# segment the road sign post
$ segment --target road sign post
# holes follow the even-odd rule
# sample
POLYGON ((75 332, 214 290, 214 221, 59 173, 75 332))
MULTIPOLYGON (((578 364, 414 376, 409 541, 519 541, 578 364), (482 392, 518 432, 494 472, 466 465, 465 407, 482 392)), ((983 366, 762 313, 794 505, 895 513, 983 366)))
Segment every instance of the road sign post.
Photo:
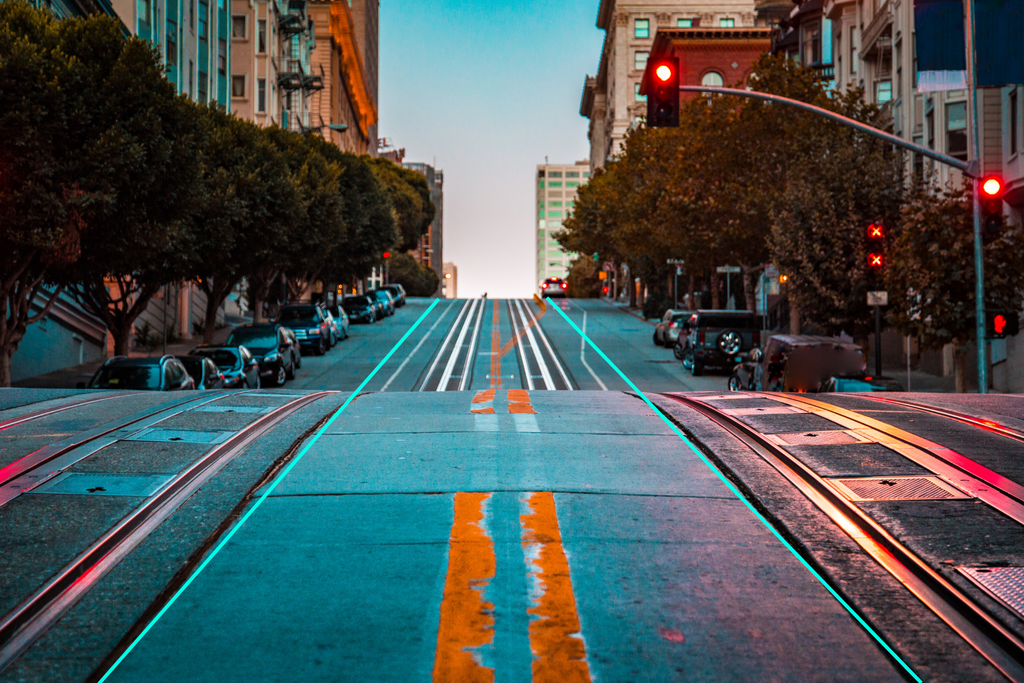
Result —
POLYGON ((882 375, 881 332, 882 330, 882 322, 881 311, 882 307, 888 305, 888 291, 870 291, 867 296, 868 304, 874 307, 875 317, 875 375, 879 377, 882 375))
POLYGON ((735 273, 742 273, 742 267, 726 266, 720 266, 715 269, 719 273, 726 274, 727 288, 727 296, 726 307, 728 307, 731 296, 731 275, 735 273))

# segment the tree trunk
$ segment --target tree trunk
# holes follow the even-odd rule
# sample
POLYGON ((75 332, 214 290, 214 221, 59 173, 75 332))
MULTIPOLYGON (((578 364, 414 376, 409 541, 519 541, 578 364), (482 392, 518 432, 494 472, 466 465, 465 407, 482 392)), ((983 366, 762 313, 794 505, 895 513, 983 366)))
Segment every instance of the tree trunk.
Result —
POLYGON ((636 287, 635 278, 632 277, 632 273, 630 273, 630 277, 628 281, 629 287, 629 308, 637 308, 637 302, 636 287))
POLYGON ((695 276, 691 274, 688 277, 688 306, 690 310, 697 310, 700 306, 695 300, 695 276))
POLYGON ((16 345, 13 349, 10 345, 5 345, 0 348, 0 387, 7 388, 11 386, 11 361, 13 353, 16 349, 16 345))
MULTIPOLYGON (((757 269, 752 269, 744 267, 742 275, 743 288, 747 310, 752 312, 759 313, 757 309, 756 296, 755 274, 757 273, 757 269)), ((765 292, 762 294, 766 296, 765 292)))
POLYGON ((212 344, 214 340, 217 312, 224 301, 237 284, 238 280, 225 280, 221 278, 214 278, 212 287, 207 288, 204 286, 207 296, 207 304, 205 314, 203 337, 203 344, 212 344))
POLYGON ((801 312, 799 306, 794 300, 790 299, 789 333, 793 335, 797 335, 801 334, 802 326, 801 312))
POLYGON ((967 359, 966 346, 962 345, 954 345, 954 362, 955 388, 957 393, 965 393, 968 391, 967 384, 967 359))
POLYGON ((718 310, 722 308, 720 304, 721 284, 714 270, 713 269, 710 276, 712 301, 712 308, 718 310))
POLYGON ((114 340, 114 356, 125 356, 129 355, 130 338, 133 321, 124 321, 115 328, 111 328, 110 331, 114 340))

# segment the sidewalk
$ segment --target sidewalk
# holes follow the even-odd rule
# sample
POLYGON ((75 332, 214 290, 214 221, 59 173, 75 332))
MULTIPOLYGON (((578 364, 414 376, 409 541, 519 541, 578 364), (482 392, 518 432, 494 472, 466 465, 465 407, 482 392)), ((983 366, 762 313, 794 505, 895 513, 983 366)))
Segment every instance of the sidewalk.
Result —
MULTIPOLYGON (((104 359, 66 368, 21 380, 13 383, 12 387, 25 388, 74 389, 80 383, 88 382, 99 367, 103 364, 104 359)), ((195 335, 192 339, 166 345, 166 355, 185 355, 193 348, 202 343, 202 335, 195 335)), ((235 325, 250 320, 228 315, 228 325, 215 331, 213 344, 224 344, 235 325)), ((164 349, 161 345, 151 349, 135 349, 129 352, 130 357, 164 356, 164 349)))

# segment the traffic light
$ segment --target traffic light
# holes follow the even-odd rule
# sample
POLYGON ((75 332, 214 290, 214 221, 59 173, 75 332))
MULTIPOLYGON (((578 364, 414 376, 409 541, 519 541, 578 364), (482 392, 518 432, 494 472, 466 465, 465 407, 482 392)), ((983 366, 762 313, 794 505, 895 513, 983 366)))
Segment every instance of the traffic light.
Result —
POLYGON ((383 252, 383 257, 384 259, 388 259, 390 256, 390 252, 383 252))
POLYGON ((1013 336, 1019 334, 1019 319, 1016 313, 1005 311, 986 311, 986 337, 989 339, 999 339, 1009 336, 1013 336))
POLYGON ((645 90, 647 97, 647 126, 652 128, 659 127, 678 127, 680 110, 679 75, 679 60, 665 57, 650 61, 647 69, 648 79, 645 90))
POLYGON ((983 237, 988 240, 997 238, 1003 226, 1003 199, 1004 187, 1002 181, 997 177, 991 176, 984 179, 981 186, 982 229, 983 237))
POLYGON ((885 247, 886 231, 884 225, 878 221, 868 226, 866 233, 867 257, 867 264, 869 273, 875 276, 879 275, 886 265, 885 247))

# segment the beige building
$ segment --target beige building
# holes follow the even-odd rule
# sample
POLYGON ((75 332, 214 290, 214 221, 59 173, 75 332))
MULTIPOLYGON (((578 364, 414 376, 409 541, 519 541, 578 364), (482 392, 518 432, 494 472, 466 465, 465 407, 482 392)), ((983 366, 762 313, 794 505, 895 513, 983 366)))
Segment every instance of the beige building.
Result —
POLYGON ((562 229, 562 222, 573 206, 578 188, 589 180, 590 172, 590 160, 581 160, 572 165, 543 164, 536 167, 536 280, 538 284, 549 277, 565 278, 571 266, 571 259, 576 256, 565 252, 552 235, 562 229))
POLYGON ((693 0, 600 0, 596 25, 606 33, 596 77, 586 76, 580 113, 590 120, 588 135, 590 142, 590 170, 600 167, 619 152, 627 132, 639 118, 646 115, 646 100, 639 93, 641 80, 658 28, 701 27, 743 28, 754 27, 757 23, 754 0, 723 0, 712 2, 693 0))
POLYGON ((458 298, 457 290, 458 270, 454 263, 446 261, 443 265, 443 278, 441 282, 441 294, 444 298, 453 299, 458 298))

